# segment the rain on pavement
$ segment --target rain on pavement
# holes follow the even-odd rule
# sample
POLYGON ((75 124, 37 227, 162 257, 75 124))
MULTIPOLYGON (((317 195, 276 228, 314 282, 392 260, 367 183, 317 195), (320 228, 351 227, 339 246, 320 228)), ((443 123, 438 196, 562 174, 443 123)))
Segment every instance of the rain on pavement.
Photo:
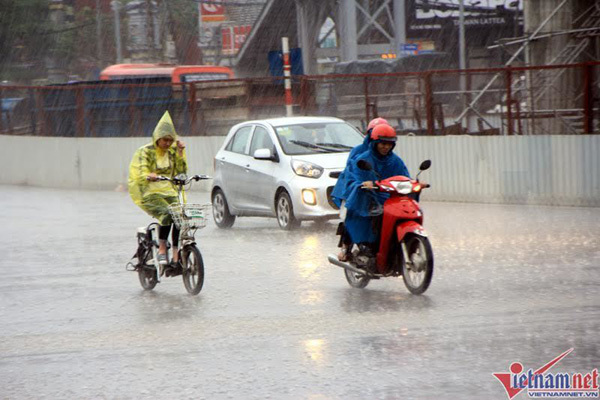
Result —
MULTIPOLYGON (((318 224, 305 222, 296 232, 281 232, 275 219, 239 218, 231 230, 218 230, 212 222, 196 235, 205 261, 206 282, 200 295, 188 296, 179 277, 165 279, 151 292, 142 291, 135 273, 125 271, 125 265, 135 251, 135 229, 150 222, 124 192, 59 190, 0 185, 0 214, 3 221, 0 294, 0 398, 19 399, 25 398, 306 399, 505 399, 504 388, 491 373, 508 371, 509 364, 518 360, 527 368, 537 368, 571 347, 575 350, 555 367, 555 371, 586 372, 600 366, 599 332, 600 328, 600 208, 585 208, 428 202, 424 193, 425 222, 435 254, 435 271, 431 287, 422 297, 409 294, 400 278, 372 281, 366 289, 352 289, 346 282, 341 268, 327 264, 326 255, 337 252, 336 221, 318 224)), ((208 194, 194 192, 191 200, 207 202, 208 194)))

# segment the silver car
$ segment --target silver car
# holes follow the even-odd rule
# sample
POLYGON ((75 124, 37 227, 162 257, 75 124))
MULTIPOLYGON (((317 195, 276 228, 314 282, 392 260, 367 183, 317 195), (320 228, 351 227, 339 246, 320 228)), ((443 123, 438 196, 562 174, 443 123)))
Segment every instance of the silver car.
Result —
POLYGON ((287 230, 300 226, 300 221, 337 218, 339 212, 330 196, 338 174, 343 170, 350 150, 363 141, 363 135, 355 128, 341 119, 328 117, 290 117, 243 122, 231 128, 223 145, 215 156, 215 171, 211 196, 215 223, 221 228, 232 227, 236 217, 247 216, 257 216, 276 217, 281 228, 287 230))

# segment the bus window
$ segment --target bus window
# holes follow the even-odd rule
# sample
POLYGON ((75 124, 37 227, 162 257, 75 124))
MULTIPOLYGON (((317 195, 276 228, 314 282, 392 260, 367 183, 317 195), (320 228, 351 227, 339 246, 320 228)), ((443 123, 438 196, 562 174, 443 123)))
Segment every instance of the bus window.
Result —
POLYGON ((184 74, 180 75, 180 82, 195 82, 202 81, 219 80, 223 80, 230 79, 230 76, 228 74, 214 73, 193 73, 189 74, 184 74))
POLYGON ((217 80, 233 79, 234 77, 233 71, 229 67, 211 66, 181 66, 174 69, 173 74, 173 82, 193 82, 217 80))

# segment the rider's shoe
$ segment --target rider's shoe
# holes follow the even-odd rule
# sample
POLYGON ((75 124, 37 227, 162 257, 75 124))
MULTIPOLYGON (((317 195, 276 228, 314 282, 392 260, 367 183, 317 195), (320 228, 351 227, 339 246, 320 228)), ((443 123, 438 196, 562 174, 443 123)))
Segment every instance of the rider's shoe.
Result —
POLYGON ((345 245, 343 245, 341 246, 341 250, 338 254, 338 260, 344 262, 345 262, 349 261, 351 254, 347 246, 345 245))
POLYGON ((337 256, 339 261, 345 262, 349 261, 349 257, 348 253, 342 250, 337 256))
POLYGON ((158 254, 157 257, 159 264, 163 265, 167 265, 168 263, 168 259, 166 254, 158 254))
POLYGON ((178 262, 171 262, 166 269, 165 273, 168 277, 177 276, 182 274, 182 267, 180 263, 178 262))

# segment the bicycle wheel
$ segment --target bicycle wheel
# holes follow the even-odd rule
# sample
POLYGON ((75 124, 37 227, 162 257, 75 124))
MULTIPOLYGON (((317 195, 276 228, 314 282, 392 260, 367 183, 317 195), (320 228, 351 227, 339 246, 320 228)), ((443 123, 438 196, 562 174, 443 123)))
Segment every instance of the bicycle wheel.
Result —
POLYGON ((155 287, 157 283, 156 272, 156 268, 148 264, 152 259, 152 253, 151 249, 148 249, 143 256, 143 260, 139 260, 140 264, 138 268, 138 274, 139 280, 141 285, 144 290, 151 290, 155 287))
POLYGON ((189 245, 184 247, 181 256, 181 260, 183 269, 182 274, 183 282, 186 289, 191 295, 197 295, 202 289, 204 281, 204 266, 201 254, 198 248, 194 245, 189 245))

